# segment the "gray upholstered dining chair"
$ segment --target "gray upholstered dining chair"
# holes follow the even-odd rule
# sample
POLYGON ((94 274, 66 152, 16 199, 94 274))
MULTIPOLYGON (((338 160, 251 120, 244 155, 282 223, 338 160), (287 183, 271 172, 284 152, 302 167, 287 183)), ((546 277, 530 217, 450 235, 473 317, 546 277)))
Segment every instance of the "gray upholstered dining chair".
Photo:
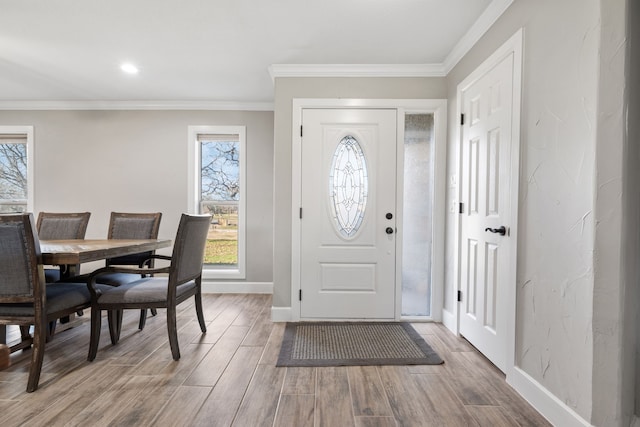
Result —
MULTIPOLYGON (((40 212, 37 221, 37 228, 39 239, 44 240, 84 239, 91 212, 73 213, 62 213, 40 212)), ((45 279, 47 283, 55 282, 61 279, 61 269, 67 268, 64 266, 59 266, 59 268, 45 268, 45 279)), ((74 269, 79 272, 79 265, 74 269)), ((65 274, 69 272, 64 271, 65 274)))
MULTIPOLYGON (((108 239, 157 239, 162 214, 160 212, 152 213, 129 213, 111 212, 108 235, 108 239)), ((112 258, 106 260, 106 266, 117 265, 135 265, 141 267, 146 263, 153 268, 153 259, 149 258, 154 252, 144 252, 146 253, 134 254, 120 257, 112 258)), ((110 284, 111 279, 116 286, 132 281, 137 278, 126 273, 113 273, 101 275, 101 283, 110 284)))
MULTIPOLYGON (((91 295, 91 333, 88 360, 93 361, 96 356, 99 342, 101 326, 101 313, 104 309, 110 312, 127 309, 167 308, 167 328, 173 360, 178 360, 180 356, 177 333, 176 316, 176 306, 194 295, 196 312, 201 330, 204 334, 206 330, 202 307, 201 282, 204 252, 211 219, 211 215, 193 215, 183 214, 179 224, 171 257, 160 255, 153 255, 155 259, 169 260, 171 265, 161 268, 132 268, 108 266, 91 273, 88 284, 91 295), (100 291, 97 287, 100 274, 119 272, 134 274, 154 274, 135 281, 100 291), (167 275, 157 276, 163 273, 167 275)), ((120 326, 116 324, 117 316, 112 316, 108 322, 113 345, 119 340, 120 326)))
MULTIPOLYGON (((131 213, 111 212, 108 234, 108 239, 157 239, 162 213, 158 212, 154 213, 131 213)), ((143 252, 145 253, 135 254, 109 259, 106 260, 106 266, 115 266, 130 265, 153 268, 154 264, 153 252, 143 252)), ((119 286, 142 278, 140 274, 136 274, 117 272, 110 272, 99 276, 97 282, 103 284, 114 286, 119 286)), ((146 320, 146 316, 147 310, 143 309, 140 314, 139 329, 143 330, 146 320)), ((157 313, 154 307, 151 311, 154 316, 157 313)))
MULTIPOLYGON (((86 285, 81 283, 66 283, 46 284, 41 257, 39 239, 35 229, 32 213, 0 215, 0 325, 21 325, 22 337, 20 342, 9 347, 11 352, 33 346, 26 392, 33 392, 38 388, 40 373, 43 362, 48 323, 90 306, 90 292, 86 285), (33 337, 28 331, 30 325, 34 326, 33 337)), ((105 285, 97 285, 97 292, 102 289, 105 285)))

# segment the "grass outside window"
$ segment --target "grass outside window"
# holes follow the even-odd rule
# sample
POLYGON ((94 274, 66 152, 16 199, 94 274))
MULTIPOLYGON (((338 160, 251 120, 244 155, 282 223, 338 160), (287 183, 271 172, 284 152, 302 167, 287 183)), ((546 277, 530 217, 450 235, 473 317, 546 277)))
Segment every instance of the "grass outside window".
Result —
POLYGON ((234 266, 238 264, 238 234, 237 225, 222 225, 219 222, 210 226, 205 253, 204 263, 209 265, 234 266))

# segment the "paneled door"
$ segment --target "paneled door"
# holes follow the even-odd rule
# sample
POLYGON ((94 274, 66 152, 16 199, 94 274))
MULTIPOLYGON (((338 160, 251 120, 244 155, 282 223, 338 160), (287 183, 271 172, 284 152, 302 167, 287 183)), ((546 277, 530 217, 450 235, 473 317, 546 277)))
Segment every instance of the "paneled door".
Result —
POLYGON ((305 319, 395 319, 396 220, 396 163, 397 113, 395 109, 302 109, 301 247, 300 282, 300 318, 305 319))
POLYGON ((461 182, 463 210, 461 217, 460 260, 460 276, 462 296, 460 306, 460 333, 483 353, 499 368, 504 371, 507 358, 507 287, 516 285, 508 282, 512 241, 509 234, 511 198, 510 168, 511 164, 513 84, 513 53, 502 59, 472 84, 462 91, 461 106, 463 114, 461 154, 462 162, 461 182))

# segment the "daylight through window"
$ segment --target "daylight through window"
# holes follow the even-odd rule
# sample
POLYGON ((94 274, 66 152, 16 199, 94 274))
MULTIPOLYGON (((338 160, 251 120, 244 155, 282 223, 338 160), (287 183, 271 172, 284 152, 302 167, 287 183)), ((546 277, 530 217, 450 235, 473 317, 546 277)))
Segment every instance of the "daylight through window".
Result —
POLYGON ((201 153, 201 171, 200 208, 202 213, 209 213, 213 216, 205 258, 205 264, 215 264, 223 266, 237 266, 238 260, 238 203, 240 199, 240 192, 239 135, 208 135, 202 134, 198 136, 201 153))
POLYGON ((245 183, 244 174, 245 128, 241 126, 195 126, 189 128, 192 144, 192 159, 194 183, 192 194, 195 198, 190 201, 195 211, 212 215, 205 256, 205 277, 231 277, 236 278, 244 276, 244 215, 245 183))
POLYGON ((27 212, 28 198, 27 135, 8 135, 0 134, 0 213, 19 212, 27 212))

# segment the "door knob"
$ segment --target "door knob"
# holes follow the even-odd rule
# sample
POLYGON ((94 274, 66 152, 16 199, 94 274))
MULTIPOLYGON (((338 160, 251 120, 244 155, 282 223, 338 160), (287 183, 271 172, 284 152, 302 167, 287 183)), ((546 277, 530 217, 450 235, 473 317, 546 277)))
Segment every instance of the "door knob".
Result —
POLYGON ((387 227, 385 231, 386 231, 387 234, 393 234, 394 230, 392 227, 387 227))
POLYGON ((490 231, 488 232, 499 234, 503 236, 506 234, 506 227, 504 226, 502 226, 498 228, 488 228, 490 227, 485 228, 485 232, 490 231))

